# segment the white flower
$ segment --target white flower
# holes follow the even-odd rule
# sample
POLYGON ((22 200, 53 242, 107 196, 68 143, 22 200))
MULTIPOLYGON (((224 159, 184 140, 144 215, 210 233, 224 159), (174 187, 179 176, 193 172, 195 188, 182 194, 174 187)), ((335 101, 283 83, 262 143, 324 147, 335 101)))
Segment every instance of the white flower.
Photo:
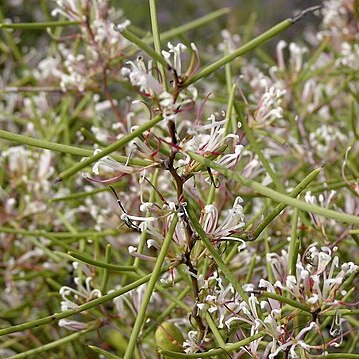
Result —
POLYGON ((85 286, 80 282, 80 278, 76 277, 74 281, 77 287, 77 289, 66 286, 60 287, 59 293, 63 300, 61 302, 61 311, 72 310, 77 309, 79 305, 97 298, 101 297, 101 293, 99 289, 91 289, 91 284, 92 278, 88 276, 85 280, 85 286))
POLYGON ((234 234, 241 228, 245 225, 244 219, 243 208, 240 204, 243 201, 241 197, 237 197, 233 205, 232 209, 229 209, 227 214, 221 224, 218 224, 219 218, 218 209, 213 205, 206 205, 204 209, 204 213, 201 218, 200 221, 204 230, 211 240, 214 242, 225 240, 233 240, 237 241, 241 243, 239 250, 243 249, 245 246, 245 242, 238 238, 231 236, 234 234))
POLYGON ((283 118, 283 110, 281 106, 280 106, 282 99, 286 92, 286 90, 273 86, 271 86, 265 91, 260 99, 256 108, 253 114, 254 119, 253 124, 254 127, 260 127, 271 124, 274 120, 283 118))
POLYGON ((206 307, 208 307, 208 312, 212 313, 216 312, 218 320, 218 328, 223 328, 224 324, 225 316, 226 316, 237 309, 239 305, 239 297, 236 293, 232 285, 230 284, 225 288, 222 284, 222 279, 217 276, 217 272, 215 275, 207 279, 207 285, 214 279, 216 282, 215 287, 213 287, 212 294, 207 295, 202 303, 198 304, 202 306, 202 310, 206 307))
POLYGON ((276 48, 277 58, 278 66, 280 70, 285 70, 285 62, 283 52, 284 48, 288 47, 287 46, 287 44, 284 40, 280 40, 277 45, 276 48))
POLYGON ((116 30, 120 32, 123 32, 131 23, 131 21, 127 19, 125 21, 121 23, 116 25, 116 30))
MULTIPOLYGON (((261 302, 261 307, 262 309, 267 306, 267 305, 269 302, 269 312, 275 311, 276 312, 280 312, 281 308, 281 303, 278 301, 274 299, 268 298, 268 302, 267 301, 265 301, 261 302)), ((259 284, 259 288, 266 288, 267 291, 271 293, 275 293, 275 289, 272 283, 261 278, 259 284)))
MULTIPOLYGON (((192 354, 198 352, 198 351, 203 353, 204 349, 201 345, 201 343, 198 344, 198 332, 196 331, 189 331, 188 334, 188 339, 186 339, 183 343, 183 347, 186 348, 185 351, 188 354, 192 354)), ((202 343, 205 343, 210 341, 210 339, 206 337, 202 338, 202 343)))
POLYGON ((269 335, 273 338, 273 344, 285 333, 285 329, 283 327, 280 323, 280 321, 275 318, 274 313, 270 314, 264 318, 263 323, 264 326, 269 335))
POLYGON ((271 267, 272 273, 273 271, 274 276, 277 281, 284 282, 288 274, 288 253, 284 250, 282 250, 280 255, 276 253, 267 253, 266 258, 271 267))
MULTIPOLYGON (((105 156, 98 161, 94 163, 92 170, 94 174, 99 175, 100 173, 99 171, 101 166, 103 166, 108 169, 108 168, 121 172, 131 174, 136 172, 135 168, 125 165, 122 164, 112 158, 108 156, 105 156)), ((101 149, 97 149, 94 151, 94 155, 96 155, 102 151, 101 149)), ((141 168, 140 171, 142 170, 141 168)))
POLYGON ((244 146, 240 145, 236 145, 234 151, 234 153, 226 154, 220 158, 217 162, 220 165, 227 168, 231 168, 234 167, 242 153, 244 146))
POLYGON ((318 157, 328 162, 332 157, 333 150, 341 144, 347 142, 347 138, 340 130, 339 126, 333 126, 325 123, 320 125, 317 129, 309 134, 309 140, 311 145, 314 149, 318 157))
POLYGON ((292 42, 289 46, 290 56, 290 61, 291 71, 295 73, 299 73, 302 69, 303 65, 303 55, 308 51, 307 48, 298 46, 298 45, 292 42))
POLYGON ((248 302, 241 302, 240 307, 241 310, 246 316, 249 320, 252 325, 254 325, 255 329, 257 329, 262 325, 262 321, 259 317, 257 310, 257 305, 259 304, 258 299, 254 296, 253 292, 249 297, 248 302))
POLYGON ((325 36, 329 36, 333 39, 335 44, 339 44, 343 41, 349 38, 358 38, 357 21, 350 19, 355 19, 354 9, 355 5, 355 1, 347 0, 327 0, 323 2, 322 13, 323 17, 322 23, 323 31, 319 32, 318 38, 321 39, 325 36))
MULTIPOLYGON (((319 205, 325 208, 329 207, 332 200, 336 193, 335 189, 330 191, 331 192, 325 192, 324 194, 320 194, 317 199, 317 197, 311 194, 311 191, 306 192, 305 196, 304 198, 306 202, 310 204, 319 205)), ((310 213, 309 214, 315 227, 324 231, 324 227, 326 223, 326 219, 316 214, 310 213)))
POLYGON ((163 87, 160 83, 152 74, 152 61, 149 61, 147 67, 142 57, 138 57, 136 61, 137 62, 129 61, 126 63, 130 68, 124 68, 120 71, 124 77, 128 77, 132 85, 140 87, 140 91, 152 97, 158 97, 163 91, 163 87))
MULTIPOLYGON (((298 46, 297 44, 293 42, 289 44, 290 59, 289 57, 290 69, 291 74, 295 73, 299 73, 301 71, 303 64, 303 54, 307 52, 307 48, 298 46)), ((278 42, 277 47, 277 58, 278 66, 280 70, 285 70, 286 67, 283 53, 283 49, 287 47, 287 43, 282 40, 278 42)))
POLYGON ((16 174, 18 178, 20 178, 25 175, 27 175, 29 168, 33 163, 33 161, 31 158, 31 152, 23 146, 16 146, 8 148, 6 151, 4 151, 2 155, 4 158, 8 158, 9 167, 9 171, 14 174, 16 174))
POLYGON ((349 43, 345 42, 341 44, 341 52, 340 57, 336 60, 336 65, 341 66, 345 66, 349 67, 354 70, 359 70, 359 44, 355 44, 351 45, 349 43))
POLYGON ((316 248, 314 245, 307 250, 306 259, 309 263, 304 267, 301 262, 297 262, 297 271, 296 276, 287 275, 284 286, 280 280, 276 282, 274 286, 290 293, 293 298, 303 303, 309 302, 315 308, 319 308, 323 305, 328 305, 335 302, 337 297, 341 294, 339 290, 346 277, 357 270, 358 266, 351 262, 342 264, 341 269, 336 275, 334 274, 339 266, 339 257, 333 255, 333 251, 327 247, 316 248))
POLYGON ((59 58, 51 57, 46 57, 46 58, 40 61, 38 65, 38 69, 35 69, 34 73, 35 77, 39 80, 44 80, 52 77, 55 78, 61 79, 64 74, 59 68, 61 62, 59 58))
POLYGON ((61 15, 70 20, 78 21, 80 20, 84 21, 85 19, 85 15, 83 15, 84 7, 85 5, 83 1, 69 0, 56 0, 56 3, 58 7, 53 10, 52 10, 51 14, 52 16, 61 15))
POLYGON ((232 53, 240 46, 241 38, 238 34, 232 34, 226 29, 225 29, 221 31, 221 36, 224 40, 218 45, 218 49, 226 54, 232 53))
POLYGON ((178 43, 177 45, 173 45, 168 41, 167 46, 169 50, 168 51, 162 50, 162 54, 164 58, 168 64, 176 73, 177 78, 179 79, 188 77, 194 74, 197 69, 199 65, 199 57, 197 48, 194 43, 191 43, 192 57, 188 69, 184 73, 182 61, 182 57, 183 51, 187 50, 187 47, 182 43, 178 43))
POLYGON ((139 226, 139 227, 142 231, 146 229, 149 222, 155 221, 158 219, 155 217, 146 217, 130 215, 126 213, 123 213, 121 216, 121 221, 122 219, 125 223, 126 222, 132 221, 135 225, 139 226))
MULTIPOLYGON (((227 120, 216 121, 216 116, 213 114, 208 117, 209 124, 202 126, 196 126, 195 130, 188 129, 192 136, 189 140, 185 139, 180 145, 185 155, 187 150, 196 152, 202 156, 210 155, 214 154, 219 155, 223 152, 227 144, 227 139, 232 139, 235 143, 239 142, 239 136, 232 134, 225 135, 225 126, 227 120), (211 133, 207 133, 209 129, 211 133)), ((242 145, 236 144, 234 148, 234 153, 229 153, 222 156, 217 162, 221 165, 231 169, 237 162, 242 153, 243 147, 242 145)), ((189 160, 181 160, 180 165, 186 165, 185 170, 191 171, 191 165, 193 162, 189 160)), ((225 116, 224 111, 221 115, 225 116)))
POLYGON ((168 42, 167 45, 169 51, 166 51, 162 50, 162 54, 166 61, 176 72, 178 76, 182 76, 182 61, 181 56, 183 51, 187 49, 187 48, 183 43, 179 43, 175 46, 168 42), (172 61, 171 57, 173 57, 172 61))
POLYGON ((333 319, 329 333, 332 337, 338 337, 339 335, 339 343, 335 342, 334 341, 331 345, 336 346, 334 347, 339 347, 343 340, 343 323, 345 323, 345 321, 341 316, 341 315, 337 305, 335 311, 335 315, 333 319))
POLYGON ((78 331, 82 330, 87 328, 87 323, 85 323, 77 321, 65 319, 61 319, 60 321, 59 319, 58 325, 61 327, 63 327, 69 330, 78 331))
POLYGON ((291 358, 299 358, 299 356, 295 353, 296 347, 300 346, 302 348, 307 351, 311 348, 311 346, 307 344, 302 340, 300 339, 309 331, 310 331, 316 327, 318 325, 314 322, 311 322, 309 326, 304 328, 300 331, 296 337, 292 337, 290 340, 276 348, 276 349, 273 353, 269 355, 269 359, 273 359, 274 358, 280 353, 287 349, 289 347, 290 347, 289 352, 291 358))
MULTIPOLYGON (((197 141, 199 140, 201 141, 196 143, 198 143, 198 150, 203 153, 207 152, 208 153, 215 152, 221 147, 225 144, 225 139, 232 138, 238 141, 239 137, 233 134, 225 135, 225 130, 224 126, 228 120, 225 119, 221 121, 216 121, 216 118, 214 114, 212 114, 206 119, 212 123, 202 126, 201 126, 200 130, 203 131, 210 129, 210 134, 200 134, 197 141)), ((225 113, 222 114, 225 115, 225 113)))

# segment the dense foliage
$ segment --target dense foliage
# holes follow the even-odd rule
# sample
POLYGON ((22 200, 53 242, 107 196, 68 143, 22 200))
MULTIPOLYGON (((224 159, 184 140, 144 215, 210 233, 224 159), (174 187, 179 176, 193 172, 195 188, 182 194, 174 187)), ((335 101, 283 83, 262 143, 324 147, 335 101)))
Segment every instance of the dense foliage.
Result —
POLYGON ((151 0, 142 4, 151 20, 146 31, 136 26, 134 14, 121 12, 105 0, 69 0, 43 1, 23 13, 24 1, 8 1, 0 15, 0 238, 1 268, 0 319, 0 356, 6 358, 245 358, 357 358, 359 349, 358 315, 359 175, 359 5, 357 0, 327 0, 321 5, 298 12, 256 37, 258 27, 254 13, 237 35, 224 27, 216 44, 195 34, 220 21, 234 22, 229 8, 221 9, 161 33, 160 1, 151 0), (287 28, 295 29, 304 16, 308 27, 289 42, 280 39, 287 28), (274 52, 262 45, 270 39, 274 52))

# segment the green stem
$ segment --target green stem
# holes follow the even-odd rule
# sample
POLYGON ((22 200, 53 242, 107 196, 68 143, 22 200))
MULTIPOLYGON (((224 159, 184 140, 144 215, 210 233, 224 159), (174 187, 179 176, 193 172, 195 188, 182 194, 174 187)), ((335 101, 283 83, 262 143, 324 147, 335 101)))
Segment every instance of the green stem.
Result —
POLYGON ((81 23, 80 21, 52 21, 48 22, 40 22, 18 23, 0 23, 0 29, 13 29, 17 30, 21 29, 26 30, 42 30, 48 28, 60 27, 73 25, 77 25, 81 23))
POLYGON ((82 331, 77 332, 50 343, 46 344, 30 350, 14 355, 8 358, 15 359, 24 359, 28 358, 33 355, 37 354, 37 355, 44 352, 55 348, 63 344, 66 344, 83 336, 89 332, 94 330, 95 328, 92 327, 82 331))
POLYGON ((68 218, 66 218, 64 214, 55 208, 54 209, 55 213, 57 217, 66 228, 68 231, 74 234, 78 234, 78 232, 76 228, 71 224, 68 218))
POLYGON ((353 101, 351 107, 351 115, 350 117, 351 121, 351 125, 352 131, 357 141, 358 139, 359 141, 359 128, 357 128, 357 123, 356 119, 358 118, 357 104, 356 101, 353 101))
POLYGON ((248 300, 248 296, 239 283, 237 278, 233 274, 228 267, 223 261, 219 255, 211 242, 204 231, 197 218, 192 208, 188 208, 189 217, 192 225, 196 232, 197 232, 203 243, 213 258, 219 268, 222 272, 225 277, 232 285, 235 290, 239 293, 243 300, 248 300))
MULTIPOLYGON (((155 287, 155 291, 156 290, 161 293, 167 298, 179 307, 183 309, 184 311, 189 312, 190 312, 191 308, 186 304, 181 301, 180 299, 173 295, 174 294, 169 293, 168 288, 165 287, 159 283, 156 283, 155 287)), ((138 268, 137 273, 139 276, 143 276, 145 274, 140 270, 138 268)))
MULTIPOLYGON (((267 278, 270 283, 274 283, 275 281, 274 276, 271 265, 270 260, 267 260, 269 253, 274 252, 272 251, 271 251, 269 242, 270 238, 268 231, 268 229, 265 229, 264 234, 262 237, 264 244, 265 251, 265 255, 266 261, 265 261, 267 273, 267 278)), ((267 201, 270 206, 271 201, 268 201, 267 199, 267 201)))
MULTIPOLYGON (((168 40, 177 36, 182 36, 184 32, 187 32, 196 28, 204 25, 211 22, 217 18, 224 15, 228 14, 230 12, 230 8, 222 8, 211 13, 207 14, 202 17, 197 18, 194 20, 189 22, 166 31, 160 33, 161 42, 164 42, 168 40)), ((148 44, 153 43, 153 36, 149 35, 146 35, 146 31, 144 31, 133 25, 129 25, 128 28, 133 34, 140 36, 146 36, 142 39, 148 44)))
POLYGON ((297 237, 297 228, 298 224, 299 210, 296 208, 293 213, 292 222, 291 240, 289 245, 288 256, 289 260, 288 261, 288 271, 290 275, 296 275, 296 268, 298 253, 299 248, 298 244, 299 240, 297 237))
POLYGON ((86 157, 92 155, 94 151, 66 145, 65 145, 44 140, 41 140, 21 135, 2 130, 0 130, 0 138, 10 141, 41 148, 69 154, 74 155, 86 157))
POLYGON ((55 182, 63 181, 67 179, 76 173, 80 171, 89 165, 95 162, 117 150, 123 147, 135 138, 140 136, 144 132, 150 128, 154 126, 162 120, 162 116, 159 115, 151 120, 140 126, 135 130, 127 135, 123 137, 119 140, 106 147, 100 152, 78 163, 61 173, 55 182))
POLYGON ((161 249, 159 254, 154 268, 152 272, 144 294, 138 314, 133 328, 131 334, 127 348, 125 353, 123 359, 132 359, 135 348, 141 329, 146 318, 146 310, 156 284, 161 273, 161 268, 164 261, 166 257, 168 249, 171 243, 173 234, 175 230, 178 220, 177 214, 175 215, 172 221, 169 229, 167 233, 161 249))
POLYGON ((257 261, 257 257, 258 256, 254 255, 250 264, 247 274, 246 273, 245 283, 250 283, 251 281, 252 276, 254 272, 254 269, 257 261))
POLYGON ((84 127, 83 126, 80 130, 81 134, 88 140, 99 145, 100 146, 106 146, 106 144, 98 140, 94 134, 86 128, 84 127))
MULTIPOLYGON (((286 204, 280 203, 263 219, 261 223, 252 234, 248 235, 247 240, 253 240, 257 239, 262 232, 273 220, 276 216, 280 214, 282 210, 286 207, 286 204)), ((289 196, 294 198, 298 196, 308 185, 310 183, 315 179, 322 169, 320 168, 314 170, 301 181, 288 195, 289 196)))
POLYGON ((128 40, 146 53, 153 59, 164 66, 168 65, 167 64, 164 58, 160 55, 154 50, 143 40, 138 37, 127 29, 126 29, 121 32, 121 34, 128 40))
MULTIPOLYGON (((359 314, 359 309, 355 309, 353 310, 343 308, 345 309, 339 309, 340 315, 345 316, 354 316, 359 314)), ((323 316, 333 316, 337 315, 337 310, 327 310, 329 311, 324 311, 320 314, 323 316)))
MULTIPOLYGON (((186 81, 184 85, 187 86, 198 81, 200 79, 209 75, 228 63, 231 62, 238 57, 243 55, 253 50, 262 44, 291 26, 298 20, 302 17, 297 15, 296 19, 290 18, 283 21, 268 30, 239 48, 232 53, 218 60, 204 68, 200 71, 193 77, 186 81)), ((302 11, 302 15, 306 14, 306 11, 302 11)))
MULTIPOLYGON (((102 274, 101 292, 102 293, 106 293, 109 279, 110 272, 109 268, 104 268, 102 274)), ((111 244, 107 244, 106 248, 105 257, 105 262, 106 264, 110 264, 112 251, 112 247, 111 244)))
POLYGON ((54 238, 59 239, 74 239, 90 237, 102 237, 110 235, 117 235, 120 233, 116 230, 106 230, 99 232, 85 231, 76 233, 64 232, 48 232, 39 230, 29 231, 25 230, 6 227, 0 227, 0 233, 9 233, 21 235, 25 235, 37 237, 43 237, 51 239, 54 238))
POLYGON ((92 345, 88 345, 89 348, 98 354, 99 354, 105 357, 105 358, 112 359, 121 359, 120 357, 113 354, 98 347, 92 345))
MULTIPOLYGON (((132 266, 124 266, 116 265, 105 262, 101 262, 93 259, 80 253, 73 251, 69 251, 68 254, 69 256, 73 257, 74 260, 78 260, 85 263, 98 267, 100 267, 106 269, 110 271, 118 272, 131 271, 135 272, 135 268, 132 266)), ((107 259, 107 255, 106 253, 106 257, 107 259)))
POLYGON ((261 295, 267 298, 275 299, 276 300, 280 302, 285 303, 295 308, 297 308, 308 313, 311 313, 311 309, 302 304, 297 301, 290 299, 272 292, 261 292, 261 295))
POLYGON ((207 310, 205 314, 207 323, 213 334, 217 343, 220 348, 224 348, 225 347, 225 343, 213 319, 208 311, 207 310))
MULTIPOLYGON (((15 40, 14 35, 7 31, 3 31, 3 33, 5 40, 5 44, 6 42, 9 47, 11 51, 12 49, 13 55, 15 60, 18 61, 21 66, 27 67, 24 60, 22 55, 18 48, 18 47, 15 40)), ((4 21, 4 17, 1 8, 0 9, 0 21, 4 21)), ((5 25, 3 22, 2 25, 5 25)))
MULTIPOLYGON (((0 130, 0 138, 10 141, 22 144, 31 146, 50 150, 73 155, 85 157, 89 157, 93 155, 93 150, 90 150, 81 148, 48 141, 44 140, 36 139, 29 137, 12 133, 4 130, 0 130)), ((135 159, 131 159, 127 162, 132 165, 145 166, 149 165, 153 162, 147 160, 135 159)), ((113 156, 115 159, 125 164, 128 159, 126 156, 115 155, 117 156, 113 156)))
MULTIPOLYGON (((330 181, 323 183, 319 183, 313 186, 308 187, 308 192, 309 190, 312 194, 315 193, 321 193, 325 191, 328 191, 332 189, 336 189, 340 188, 345 187, 348 185, 346 181, 335 180, 337 181, 330 181)), ((348 178, 348 182, 351 183, 355 183, 358 181, 357 180, 352 178, 348 178)))
POLYGON ((44 253, 49 258, 53 261, 57 263, 59 263, 63 260, 51 249, 47 248, 47 246, 46 245, 42 243, 34 237, 29 237, 28 240, 33 243, 33 245, 41 249, 44 253))
POLYGON ((242 340, 235 343, 226 344, 223 348, 213 349, 206 352, 191 354, 180 353, 171 351, 163 350, 159 350, 159 353, 169 357, 178 358, 185 358, 189 359, 194 358, 214 358, 215 355, 223 354, 225 350, 228 353, 232 351, 236 351, 243 347, 260 338, 266 334, 264 332, 261 332, 242 340))
POLYGON ((355 234, 356 233, 351 233, 351 236, 354 241, 359 248, 359 235, 355 234))
POLYGON ((219 172, 228 178, 238 182, 247 187, 250 188, 258 193, 263 195, 283 204, 298 208, 306 212, 311 212, 320 215, 324 217, 351 224, 355 224, 359 225, 359 217, 356 216, 338 212, 315 205, 310 205, 303 201, 291 197, 266 187, 259 183, 247 178, 212 161, 191 151, 187 151, 188 155, 194 160, 206 167, 209 167, 219 172))
MULTIPOLYGON (((224 68, 225 74, 226 84, 228 96, 229 94, 230 96, 232 91, 233 93, 233 87, 236 85, 233 85, 233 80, 231 68, 231 63, 227 63, 224 68)), ((224 40, 224 56, 227 56, 229 53, 229 45, 227 40, 224 40)), ((227 115, 228 117, 228 113, 231 111, 231 107, 229 110, 227 107, 227 115)))
POLYGON ((224 135, 226 136, 230 133, 230 129, 235 133, 237 130, 237 125, 235 117, 233 115, 232 110, 234 102, 234 99, 236 91, 236 85, 233 85, 228 91, 229 98, 227 106, 227 114, 226 112, 227 120, 225 126, 225 131, 224 135))
MULTIPOLYGON (((157 13, 156 0, 149 0, 149 4, 151 21, 152 31, 154 46, 155 50, 158 55, 158 56, 162 58, 161 50, 160 31, 159 33, 158 18, 157 13)), ((162 81, 165 91, 167 91, 166 73, 166 69, 167 63, 166 65, 161 61, 162 62, 158 62, 158 67, 161 75, 162 81)))
MULTIPOLYGON (((174 37, 183 35, 183 33, 204 25, 211 22, 215 19, 221 16, 228 14, 231 10, 228 8, 223 8, 213 12, 196 19, 185 24, 179 26, 175 28, 161 33, 160 36, 161 42, 166 41, 174 37)), ((149 43, 153 41, 153 37, 144 40, 149 43)))

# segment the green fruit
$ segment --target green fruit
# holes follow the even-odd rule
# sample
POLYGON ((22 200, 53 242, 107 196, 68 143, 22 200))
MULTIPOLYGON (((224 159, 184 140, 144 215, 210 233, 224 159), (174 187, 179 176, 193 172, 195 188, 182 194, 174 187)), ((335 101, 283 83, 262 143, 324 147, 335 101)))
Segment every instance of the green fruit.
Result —
POLYGON ((117 354, 122 355, 125 353, 128 344, 126 340, 120 332, 116 330, 110 329, 106 334, 106 341, 116 350, 117 354))
POLYGON ((163 322, 157 329, 155 333, 155 338, 157 346, 159 349, 177 352, 183 352, 183 346, 184 338, 181 332, 177 326, 170 322, 163 322))

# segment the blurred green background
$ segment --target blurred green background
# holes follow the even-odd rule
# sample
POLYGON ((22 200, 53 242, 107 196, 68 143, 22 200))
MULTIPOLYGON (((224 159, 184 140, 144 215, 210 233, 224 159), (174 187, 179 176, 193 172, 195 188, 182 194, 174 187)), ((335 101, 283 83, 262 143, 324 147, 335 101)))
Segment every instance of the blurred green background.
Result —
MULTIPOLYGON (((254 21, 253 36, 260 33, 301 9, 320 4, 320 0, 224 0, 220 1, 210 0, 191 1, 187 0, 178 1, 168 0, 160 0, 158 4, 158 14, 161 31, 167 30, 224 7, 230 7, 231 11, 228 16, 221 17, 212 23, 187 34, 188 38, 194 42, 199 40, 204 43, 218 42, 220 38, 220 31, 226 27, 233 34, 242 34, 245 26, 249 20, 254 21)), ((8 18, 15 22, 38 21, 52 20, 50 12, 56 5, 55 0, 1 0, 0 9, 3 17, 8 18)), ((126 17, 130 19, 132 24, 149 31, 150 25, 148 1, 144 0, 125 1, 121 0, 110 0, 110 4, 117 8, 123 9, 126 17)), ((283 34, 283 38, 290 40, 294 37, 298 38, 298 33, 303 33, 308 26, 314 29, 320 20, 313 16, 308 16, 283 34)), ((27 33, 25 39, 28 43, 36 40, 39 33, 27 33)))

